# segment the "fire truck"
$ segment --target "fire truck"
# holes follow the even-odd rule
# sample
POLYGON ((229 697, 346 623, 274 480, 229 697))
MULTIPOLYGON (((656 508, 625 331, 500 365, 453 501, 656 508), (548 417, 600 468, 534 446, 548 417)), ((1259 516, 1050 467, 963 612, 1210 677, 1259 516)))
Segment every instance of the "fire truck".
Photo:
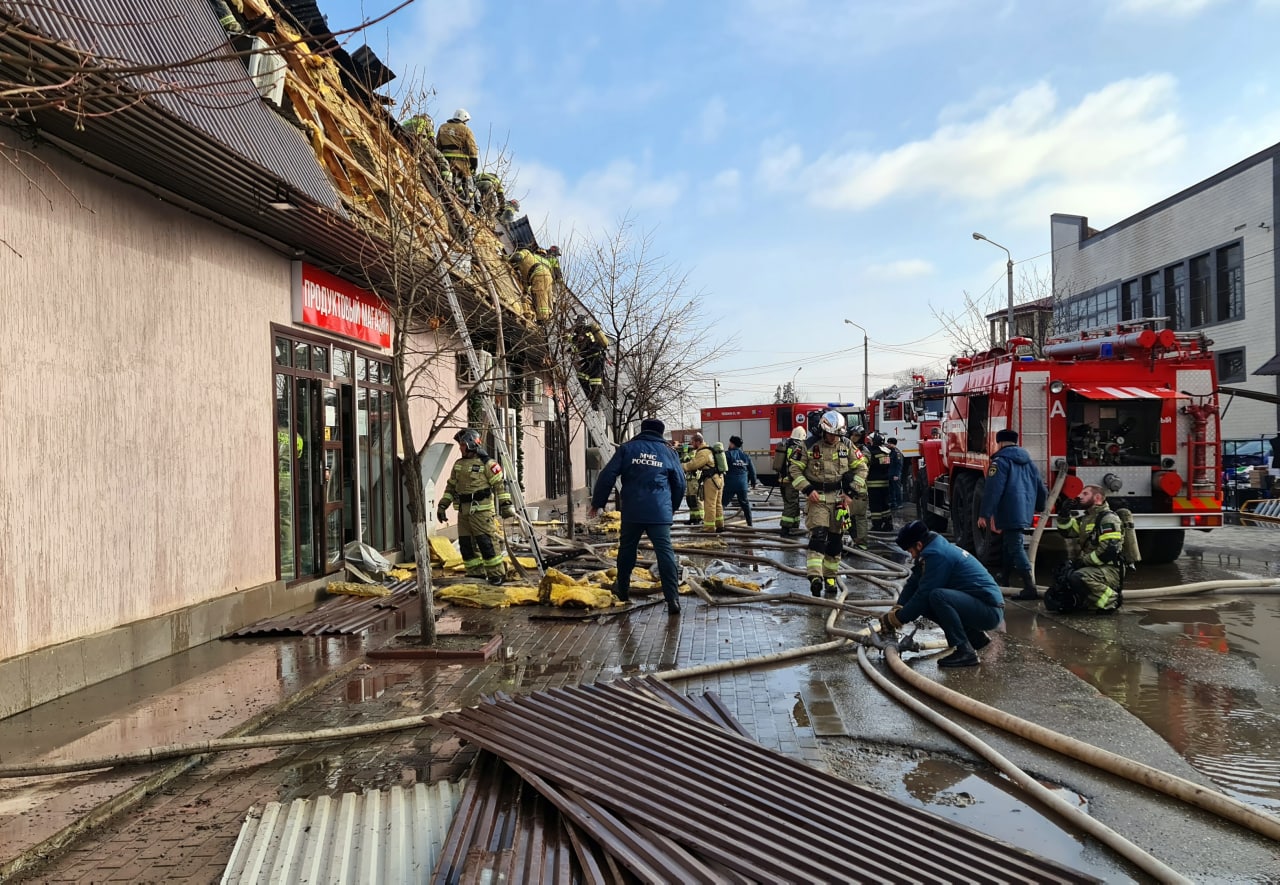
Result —
POLYGON ((887 439, 893 438, 904 457, 903 488, 907 500, 914 500, 921 464, 920 442, 931 437, 935 430, 940 430, 945 408, 946 379, 929 380, 917 374, 909 386, 894 386, 877 392, 869 399, 865 410, 850 404, 828 404, 827 408, 832 408, 844 414, 849 427, 861 425, 869 432, 880 432, 887 439))
POLYGON ((918 500, 922 517, 934 531, 950 529, 958 544, 985 559, 999 557, 999 539, 977 527, 991 452, 996 451, 995 434, 1006 427, 1016 430, 1050 489, 1065 470, 1060 502, 1075 498, 1086 484, 1106 488, 1111 505, 1132 510, 1144 563, 1169 563, 1181 554, 1186 529, 1222 526, 1221 448, 1215 362, 1203 337, 1122 326, 1102 334, 1050 342, 1036 358, 1029 339, 1013 337, 1007 346, 969 357, 953 358, 946 393, 947 406, 940 439, 925 439, 921 444, 925 477, 918 500))
POLYGON ((719 440, 727 446, 730 436, 740 436, 744 442, 742 447, 752 460, 759 481, 770 486, 776 485, 778 478, 773 469, 772 460, 776 447, 786 442, 795 426, 802 426, 809 430, 809 414, 816 411, 820 415, 826 404, 802 403, 775 404, 701 409, 701 430, 709 445, 719 440))

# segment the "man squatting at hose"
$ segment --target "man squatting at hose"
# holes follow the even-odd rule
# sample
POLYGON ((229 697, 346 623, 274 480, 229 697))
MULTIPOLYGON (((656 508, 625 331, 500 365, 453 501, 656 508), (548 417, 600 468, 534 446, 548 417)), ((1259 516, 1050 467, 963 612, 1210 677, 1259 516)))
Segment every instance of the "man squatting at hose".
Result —
POLYGON ((976 652, 991 642, 984 631, 995 628, 1003 620, 1004 599, 991 574, 971 555, 930 530, 921 521, 913 521, 901 529, 895 541, 899 547, 911 554, 914 565, 894 607, 880 618, 881 635, 888 639, 899 629, 923 615, 941 626, 953 652, 937 662, 940 668, 977 666, 980 662, 976 652))

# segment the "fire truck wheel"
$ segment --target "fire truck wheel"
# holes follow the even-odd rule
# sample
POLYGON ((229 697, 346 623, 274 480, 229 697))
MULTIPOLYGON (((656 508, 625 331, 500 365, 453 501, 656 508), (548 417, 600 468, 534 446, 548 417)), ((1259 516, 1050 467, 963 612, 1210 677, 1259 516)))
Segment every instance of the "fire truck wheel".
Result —
POLYGON ((971 516, 973 512, 973 492, 975 477, 971 472, 965 471, 957 474, 951 500, 952 526, 956 544, 963 549, 974 552, 974 535, 975 523, 971 516))
POLYGON ((1181 555, 1186 531, 1180 529, 1176 530, 1141 530, 1136 533, 1143 564, 1166 564, 1174 561, 1181 555))

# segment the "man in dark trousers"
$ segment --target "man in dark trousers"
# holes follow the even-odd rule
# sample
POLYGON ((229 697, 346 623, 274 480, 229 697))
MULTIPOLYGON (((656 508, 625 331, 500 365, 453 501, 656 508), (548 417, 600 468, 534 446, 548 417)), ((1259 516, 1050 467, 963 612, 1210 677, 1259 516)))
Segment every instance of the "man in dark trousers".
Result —
POLYGON ((898 629, 920 617, 926 617, 941 626, 953 652, 939 661, 937 666, 945 668, 977 666, 980 662, 976 652, 991 641, 985 632, 998 626, 1003 618, 1004 600, 990 573, 966 551, 952 545, 944 538, 928 529, 923 522, 913 521, 904 526, 896 538, 897 545, 912 556, 914 565, 893 609, 880 617, 881 636, 892 637, 898 629))
POLYGON ((1035 513, 1043 510, 1046 504, 1047 490, 1036 466, 1032 463, 1029 453, 1018 445, 1018 432, 1004 428, 996 433, 997 450, 991 457, 982 500, 982 512, 977 522, 978 527, 1001 536, 1002 548, 1002 568, 1001 585, 1008 586, 1015 577, 1021 581, 1022 589, 1015 598, 1019 600, 1037 600, 1038 594, 1031 572, 1031 565, 1023 546, 1023 531, 1031 527, 1035 513))
POLYGON ((743 441, 741 437, 734 435, 729 438, 729 446, 726 452, 728 470, 722 495, 722 506, 727 507, 736 497, 747 525, 752 526, 752 515, 750 503, 747 496, 748 488, 756 488, 757 478, 753 463, 749 455, 742 449, 743 441))
POLYGON ((647 535, 654 548, 668 614, 678 614, 680 610, 678 595, 679 578, 678 565, 671 541, 671 524, 685 491, 684 471, 675 452, 669 447, 663 437, 665 426, 661 420, 649 418, 642 421, 640 434, 618 447, 613 456, 601 472, 594 487, 588 517, 593 519, 607 502, 616 481, 621 478, 619 504, 621 519, 615 595, 624 602, 629 601, 629 583, 635 566, 640 536, 647 535))

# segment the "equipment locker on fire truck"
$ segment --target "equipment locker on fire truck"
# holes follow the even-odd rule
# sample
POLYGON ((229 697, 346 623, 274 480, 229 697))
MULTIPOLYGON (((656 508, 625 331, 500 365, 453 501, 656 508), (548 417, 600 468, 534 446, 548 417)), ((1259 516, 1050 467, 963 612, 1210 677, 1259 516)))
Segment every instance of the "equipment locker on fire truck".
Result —
POLYGON ((1186 528, 1222 525, 1221 459, 1215 361, 1201 336, 1122 327, 1110 334, 1049 343, 1039 358, 1032 356, 1030 339, 1012 338, 1009 347, 952 360, 941 440, 921 440, 926 477, 920 502, 922 517, 935 531, 950 527, 958 543, 981 557, 998 554, 999 545, 977 527, 990 452, 995 451, 995 434, 1006 427, 1016 430, 1050 488, 1061 470, 1068 472, 1061 499, 1073 499, 1086 484, 1107 488, 1112 507, 1127 507, 1133 512, 1144 563, 1170 562, 1180 556, 1186 528))

